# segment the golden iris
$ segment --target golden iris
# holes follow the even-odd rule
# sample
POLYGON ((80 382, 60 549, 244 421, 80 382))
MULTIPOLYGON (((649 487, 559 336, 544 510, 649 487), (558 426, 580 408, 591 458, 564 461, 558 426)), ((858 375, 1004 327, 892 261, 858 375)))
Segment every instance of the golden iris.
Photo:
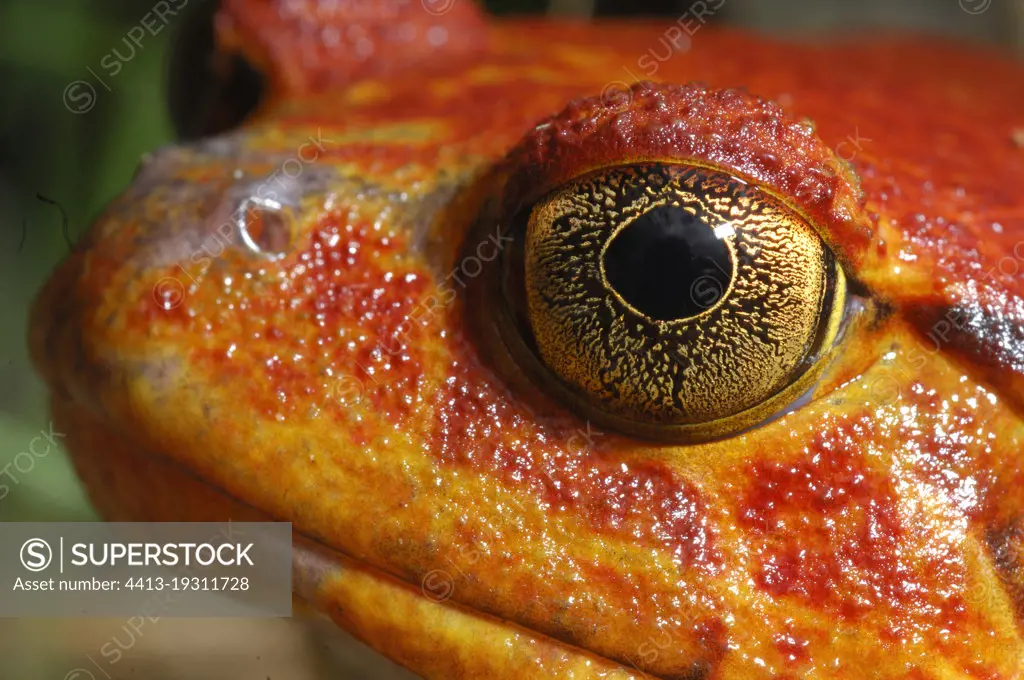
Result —
POLYGON ((532 206, 525 227, 525 242, 508 258, 506 280, 522 286, 519 315, 529 324, 524 345, 554 375, 559 393, 591 417, 623 429, 663 438, 702 439, 731 433, 765 419, 807 390, 821 370, 819 358, 834 343, 843 315, 847 291, 842 270, 814 228, 801 215, 765 190, 719 171, 683 164, 644 164, 603 169, 562 187, 532 206))

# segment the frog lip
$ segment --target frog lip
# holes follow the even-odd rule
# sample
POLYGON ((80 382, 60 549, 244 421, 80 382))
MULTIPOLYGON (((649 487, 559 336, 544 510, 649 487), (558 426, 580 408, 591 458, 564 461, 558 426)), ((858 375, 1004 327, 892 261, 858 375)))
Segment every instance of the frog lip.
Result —
MULTIPOLYGON (((451 597, 453 592, 440 593, 427 586, 427 575, 390 573, 379 566, 330 546, 293 525, 292 559, 293 593, 337 625, 392 660, 422 674, 438 662, 471 654, 497 678, 523 677, 510 666, 509 653, 521 654, 520 666, 535 668, 538 658, 548 657, 568 666, 576 664, 603 671, 611 678, 624 667, 615 661, 565 641, 491 615, 451 597), (425 646, 433 650, 426 661, 419 655, 425 646)), ((112 431, 93 410, 58 396, 53 399, 54 418, 60 432, 67 432, 69 452, 97 510, 108 519, 126 521, 263 522, 279 520, 227 490, 214 485, 189 468, 129 439, 129 432, 112 431)), ((435 672, 428 677, 448 677, 435 672)))

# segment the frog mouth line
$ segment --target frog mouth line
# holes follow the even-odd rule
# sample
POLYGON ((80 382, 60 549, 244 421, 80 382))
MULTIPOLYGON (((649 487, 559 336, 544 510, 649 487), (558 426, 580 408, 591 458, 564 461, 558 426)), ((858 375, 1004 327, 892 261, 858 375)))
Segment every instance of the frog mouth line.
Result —
MULTIPOLYGON (((508 643, 503 641, 501 651, 487 648, 498 640, 513 639, 530 656, 557 654, 566 664, 585 663, 591 668, 605 671, 607 677, 664 678, 583 648, 571 640, 553 636, 468 606, 461 602, 429 593, 427 587, 387 572, 359 558, 325 544, 293 528, 293 594, 378 653, 412 670, 416 667, 412 658, 405 663, 390 638, 397 635, 449 637, 453 655, 470 653, 482 658, 502 659, 508 643), (438 630, 437 619, 450 622, 452 630, 470 628, 480 635, 464 637, 438 630)), ((50 401, 56 427, 67 434, 67 451, 97 510, 108 521, 180 521, 199 522, 222 521, 282 521, 213 485, 171 458, 131 445, 99 421, 89 409, 69 399, 56 396, 50 401)), ((684 677, 694 680, 708 676, 707 664, 698 664, 684 677)))

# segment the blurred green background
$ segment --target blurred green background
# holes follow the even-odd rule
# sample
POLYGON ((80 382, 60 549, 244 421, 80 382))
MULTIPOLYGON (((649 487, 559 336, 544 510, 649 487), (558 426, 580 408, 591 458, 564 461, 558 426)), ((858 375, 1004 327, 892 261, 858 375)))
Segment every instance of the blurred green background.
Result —
POLYGON ((59 208, 37 199, 37 193, 59 203, 67 211, 69 236, 74 241, 108 200, 127 184, 143 151, 170 141, 172 132, 163 104, 161 76, 171 30, 148 37, 115 78, 107 78, 110 92, 98 87, 94 107, 78 115, 64 106, 63 91, 75 80, 92 80, 88 67, 102 74, 98 61, 115 45, 128 54, 121 41, 128 27, 137 23, 147 8, 139 2, 18 1, 6 2, 0 9, 0 60, 4 105, 0 110, 0 203, 3 207, 0 236, 0 314, 4 320, 0 333, 0 481, 10 487, 0 502, 0 520, 53 519, 86 519, 92 514, 62 452, 38 458, 14 459, 49 422, 44 391, 29 364, 26 345, 27 313, 32 296, 67 250, 59 208))

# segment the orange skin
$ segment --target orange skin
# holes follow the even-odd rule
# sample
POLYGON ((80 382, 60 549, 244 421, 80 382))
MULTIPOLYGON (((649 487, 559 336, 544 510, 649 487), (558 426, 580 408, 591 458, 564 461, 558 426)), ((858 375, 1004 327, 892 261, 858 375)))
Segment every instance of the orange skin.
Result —
MULTIPOLYGON (((1024 676, 1024 399, 1024 67, 996 55, 919 39, 798 46, 696 24, 691 47, 665 58, 667 22, 592 25, 525 20, 488 23, 462 0, 447 14, 427 15, 417 3, 359 17, 378 49, 369 62, 321 49, 267 0, 227 1, 218 23, 223 44, 241 49, 270 75, 271 97, 223 146, 160 150, 54 275, 35 305, 31 343, 36 365, 52 389, 55 419, 97 507, 110 519, 272 519, 292 521, 296 534, 295 592, 373 647, 425 677, 1015 678, 1024 676), (789 201, 815 224, 870 303, 849 326, 809 404, 745 433, 698 445, 659 444, 595 428, 530 384, 486 341, 489 301, 467 262, 507 212, 586 168, 638 158, 707 163, 755 182, 789 201), (231 186, 258 185, 300 154, 302 197, 289 233, 266 224, 258 240, 284 252, 277 260, 251 253, 237 236, 216 241, 231 186), (385 35, 396 11, 415 26, 444 25, 455 38, 435 48, 385 35), (667 84, 702 81, 711 91, 634 86, 632 74, 667 84), (583 96, 594 96, 533 133, 534 125, 583 96), (688 119, 687 96, 715 109, 688 119), (673 116, 684 119, 678 136, 659 133, 673 116), (580 133, 543 136, 578 119, 580 133), (779 106, 723 90, 740 87, 779 106), (643 108, 661 96, 669 111, 643 108)), ((358 3, 340 3, 338 26, 350 21, 358 3)))

